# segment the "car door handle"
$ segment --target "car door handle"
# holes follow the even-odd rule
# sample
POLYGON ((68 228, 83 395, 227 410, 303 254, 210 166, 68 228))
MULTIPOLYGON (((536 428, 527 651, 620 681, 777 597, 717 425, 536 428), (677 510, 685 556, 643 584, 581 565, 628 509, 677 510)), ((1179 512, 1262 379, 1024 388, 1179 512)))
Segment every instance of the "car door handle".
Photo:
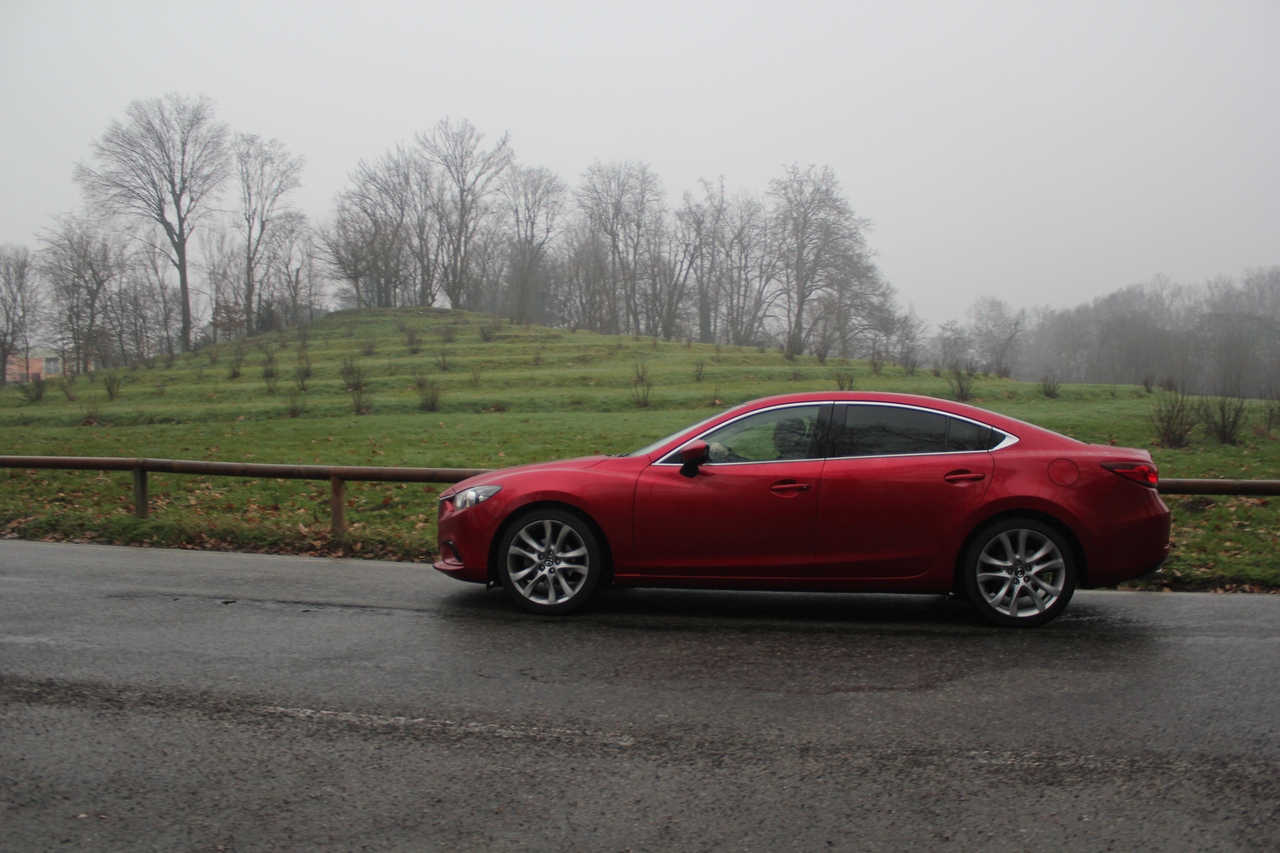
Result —
POLYGON ((985 479, 985 474, 966 470, 960 470, 946 473, 943 479, 949 483, 974 482, 985 479))
POLYGON ((776 483, 770 487, 771 491, 780 495, 793 495, 811 489, 812 485, 808 483, 790 482, 776 483))

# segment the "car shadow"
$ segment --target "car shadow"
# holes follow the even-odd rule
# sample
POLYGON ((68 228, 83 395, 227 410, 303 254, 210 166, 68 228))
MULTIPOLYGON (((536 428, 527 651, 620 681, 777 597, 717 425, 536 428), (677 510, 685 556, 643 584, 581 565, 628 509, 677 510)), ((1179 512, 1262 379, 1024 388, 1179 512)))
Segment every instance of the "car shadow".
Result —
POLYGON ((569 616, 543 616, 528 614, 512 604, 501 590, 470 587, 453 592, 440 603, 451 616, 505 622, 604 627, 620 629, 685 631, 738 630, 821 631, 936 634, 947 633, 1070 635, 1099 632, 1111 636, 1133 633, 1134 621, 1106 606, 1105 599, 1077 597, 1059 619, 1031 631, 1003 628, 987 623, 963 597, 953 595, 828 592, 733 591, 660 588, 612 587, 602 590, 587 606, 569 616))

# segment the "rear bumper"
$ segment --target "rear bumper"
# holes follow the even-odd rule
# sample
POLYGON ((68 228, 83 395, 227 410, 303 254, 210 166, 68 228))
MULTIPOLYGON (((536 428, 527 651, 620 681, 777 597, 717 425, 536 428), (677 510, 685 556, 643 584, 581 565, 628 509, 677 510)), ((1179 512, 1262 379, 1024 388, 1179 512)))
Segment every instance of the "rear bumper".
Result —
POLYGON ((1171 514, 1161 501, 1160 510, 1149 516, 1129 520, 1107 541, 1097 543, 1089 556, 1085 587, 1103 587, 1141 578, 1157 571, 1169 558, 1170 546, 1171 514))

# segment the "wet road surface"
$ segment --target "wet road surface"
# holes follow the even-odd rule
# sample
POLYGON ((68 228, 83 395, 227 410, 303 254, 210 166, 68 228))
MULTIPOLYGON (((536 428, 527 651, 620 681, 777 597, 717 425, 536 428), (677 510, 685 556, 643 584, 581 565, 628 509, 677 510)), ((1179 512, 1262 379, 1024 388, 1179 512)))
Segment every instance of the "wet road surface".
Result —
POLYGON ((961 602, 931 597, 609 591, 585 614, 565 619, 534 618, 508 607, 500 593, 458 583, 417 565, 0 541, 0 825, 4 849, 197 850, 361 849, 378 850, 1280 850, 1280 596, 1080 593, 1063 618, 1042 629, 1011 631, 986 626, 961 602))

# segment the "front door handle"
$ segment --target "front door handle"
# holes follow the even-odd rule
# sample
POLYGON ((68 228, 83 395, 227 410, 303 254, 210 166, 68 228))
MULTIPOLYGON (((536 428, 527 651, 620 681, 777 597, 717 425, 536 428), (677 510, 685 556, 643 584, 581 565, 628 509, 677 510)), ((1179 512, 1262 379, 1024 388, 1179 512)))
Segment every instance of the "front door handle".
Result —
POLYGON ((771 486, 770 490, 776 494, 783 496, 793 496, 801 492, 809 490, 812 486, 808 483, 790 482, 780 482, 771 486))
POLYGON ((966 470, 960 470, 947 473, 943 479, 949 483, 974 482, 985 479, 985 474, 966 470))

